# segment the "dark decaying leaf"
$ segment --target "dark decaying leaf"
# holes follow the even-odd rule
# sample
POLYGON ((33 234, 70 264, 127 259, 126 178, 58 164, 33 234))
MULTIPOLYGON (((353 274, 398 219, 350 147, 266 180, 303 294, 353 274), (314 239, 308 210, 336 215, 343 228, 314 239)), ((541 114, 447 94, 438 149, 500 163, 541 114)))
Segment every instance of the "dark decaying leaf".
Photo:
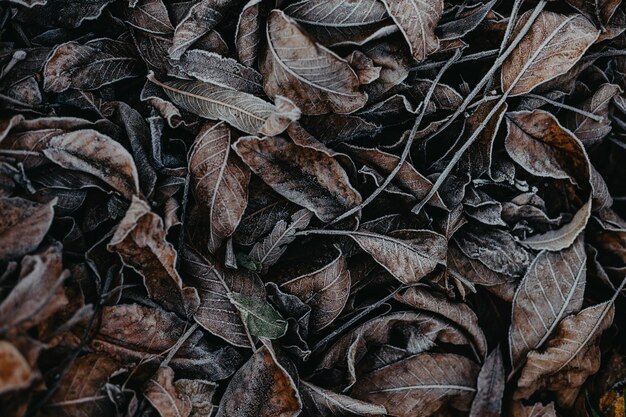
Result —
POLYGON ((361 1, 337 0, 328 1, 316 0, 300 0, 285 7, 285 13, 303 26, 317 40, 323 44, 329 46, 347 44, 361 44, 373 39, 390 33, 395 29, 389 20, 383 3, 372 0, 361 1))
POLYGON ((399 27, 406 41, 409 45, 413 58, 418 61, 425 59, 428 55, 439 49, 439 40, 435 34, 435 28, 442 14, 443 8, 443 0, 428 1, 420 0, 411 0, 407 1, 397 0, 382 0, 389 14, 394 20, 399 27))
POLYGON ((230 377, 241 365, 244 359, 236 350, 227 345, 217 349, 206 341, 202 332, 197 330, 186 338, 180 346, 176 346, 187 330, 187 323, 174 314, 158 308, 145 307, 138 304, 118 304, 110 307, 104 307, 102 311, 102 324, 90 344, 91 348, 99 352, 106 353, 127 365, 149 362, 160 364, 173 347, 177 347, 176 351, 168 365, 176 372, 199 374, 209 381, 217 381, 230 377))
POLYGON ((445 404, 466 412, 470 407, 472 399, 476 391, 476 378, 479 370, 478 366, 465 357, 453 354, 421 353, 384 367, 362 377, 353 387, 352 394, 355 398, 366 400, 384 406, 391 416, 406 417, 413 416, 419 413, 423 415, 430 415, 434 413, 445 404))
POLYGON ((477 417, 481 416, 488 417, 495 417, 501 415, 505 381, 505 373, 502 352, 498 346, 488 356, 479 373, 477 379, 476 394, 472 403, 470 413, 470 417, 477 417))
MULTIPOLYGON (((587 19, 580 15, 565 15, 552 12, 544 11, 539 16, 521 42, 503 64, 501 76, 503 91, 510 91, 511 95, 521 95, 529 92, 539 85, 567 72, 597 39, 599 32, 587 19)), ((516 28, 517 33, 531 14, 527 12, 520 20, 516 28)))
POLYGON ((63 377, 58 389, 47 405, 47 411, 53 415, 72 417, 78 417, 86 415, 106 415, 114 411, 114 406, 106 397, 105 385, 113 373, 121 369, 122 365, 112 357, 101 353, 90 353, 76 360, 63 377))
POLYGON ((170 81, 162 83, 150 75, 149 80, 161 87, 172 100, 183 109, 208 119, 226 121, 234 127, 247 133, 252 134, 276 135, 282 133, 292 121, 297 120, 300 116, 300 110, 289 100, 277 95, 273 105, 255 96, 227 88, 198 81, 170 81))
POLYGON ((143 281, 149 295, 167 308, 187 316, 192 315, 198 306, 198 293, 193 287, 185 287, 175 267, 177 255, 172 244, 165 240, 165 232, 162 219, 150 210, 148 204, 134 196, 132 202, 125 216, 120 223, 107 247, 111 251, 117 252, 126 264, 134 269, 143 277, 143 281))
POLYGON ((38 247, 48 231, 53 220, 55 199, 46 204, 40 204, 17 197, 13 198, 0 198, 0 212, 2 212, 2 216, 0 216, 0 259, 4 260, 22 256, 32 251, 38 247))
MULTIPOLYGON (((508 133, 505 142, 505 147, 510 156, 527 171, 537 176, 558 179, 567 179, 586 191, 590 191, 591 170, 589 160, 583 146, 575 136, 560 125, 556 118, 549 113, 539 110, 531 112, 518 112, 507 115, 508 133)), ((534 249, 558 250, 569 247, 584 228, 590 215, 591 202, 587 201, 573 216, 572 221, 559 229, 530 237, 523 242, 534 249)))
POLYGON ((96 39, 81 45, 76 42, 69 42, 56 48, 46 63, 44 71, 44 90, 60 93, 70 88, 82 90, 93 90, 122 79, 141 75, 142 64, 136 55, 136 51, 132 44, 109 39, 96 39))
POLYGON ((440 264, 445 265, 447 245, 446 238, 434 232, 425 230, 401 230, 393 232, 389 235, 377 234, 364 230, 347 233, 362 249, 368 253, 382 266, 401 282, 408 285, 412 285, 431 272, 440 264))
POLYGON ((122 146, 105 135, 93 130, 78 130, 68 133, 52 137, 42 151, 45 156, 53 162, 65 168, 85 172, 99 178, 128 199, 139 192, 139 182, 137 168, 130 153, 122 146))
POLYGON ((250 177, 250 171, 241 161, 231 148, 233 142, 231 129, 224 123, 213 124, 209 123, 204 126, 196 138, 189 157, 189 167, 192 189, 200 212, 204 215, 208 216, 210 225, 209 250, 213 253, 221 244, 222 240, 233 235, 244 213, 248 198, 248 185, 250 177))
POLYGON ((250 259, 258 263, 261 267, 261 271, 267 272, 267 269, 278 261, 287 248, 296 238, 296 233, 308 225, 312 217, 312 213, 305 209, 301 209, 292 215, 288 222, 285 220, 279 220, 274 226, 270 233, 262 240, 254 244, 249 254, 250 259))
POLYGON ((68 302, 62 283, 68 278, 68 271, 63 271, 61 245, 55 244, 38 254, 26 256, 22 259, 19 282, 0 304, 0 329, 6 331, 15 327, 26 330, 45 320, 64 307, 68 302))
POLYGON ((516 368, 520 367, 525 362, 527 353, 542 346, 554 332, 560 321, 568 315, 579 311, 582 305, 586 279, 586 257, 582 238, 579 238, 573 245, 558 252, 552 252, 542 251, 535 259, 529 267, 516 292, 513 302, 511 324, 509 332, 509 342, 512 365, 516 368))
MULTIPOLYGON (((600 336, 613 323, 614 311, 613 301, 609 301, 582 310, 576 314, 567 317, 559 323, 554 333, 546 343, 544 348, 529 353, 527 362, 522 371, 515 396, 519 398, 525 398, 531 395, 535 390, 543 388, 558 392, 575 389, 581 386, 588 377, 599 369, 600 363, 600 353, 597 343, 600 336)), ((559 404, 567 407, 571 406, 571 399, 557 394, 559 404)))
POLYGON ((331 262, 317 270, 289 280, 281 284, 281 288, 287 292, 295 295, 311 307, 311 319, 310 324, 313 331, 318 331, 331 324, 340 313, 344 307, 349 295, 351 282, 346 260, 339 249, 337 256, 331 262))
POLYGON ((144 390, 144 394, 146 398, 150 403, 158 412, 161 417, 171 417, 188 416, 191 412, 192 405, 190 399, 180 392, 174 384, 174 371, 168 367, 160 367, 157 372, 146 384, 144 390))
POLYGON ((302 404, 295 381, 284 366, 277 360, 276 353, 269 347, 263 346, 253 354, 249 361, 235 374, 228 386, 220 404, 217 417, 245 417, 253 415, 260 417, 296 417, 302 409, 302 404))
POLYGON ((0 343, 0 364, 4 370, 0 376, 0 394, 18 390, 28 387, 34 376, 33 371, 27 361, 16 347, 8 341, 2 340, 0 343))
POLYGON ((330 112, 339 113, 350 113, 364 107, 368 95, 359 91, 359 79, 348 63, 323 46, 318 44, 304 32, 298 25, 279 10, 273 10, 269 15, 266 32, 267 49, 261 61, 261 71, 264 76, 264 89, 269 96, 274 97, 281 95, 290 98, 305 114, 316 115, 330 112), (334 74, 330 79, 327 74, 334 74))
POLYGON ((358 400, 351 397, 333 392, 301 380, 299 387, 299 391, 302 398, 304 415, 326 417, 340 415, 348 417, 367 416, 382 416, 387 414, 386 409, 382 406, 358 400))
POLYGON ((623 318, 626 263, 626 3, 622 0, 275 0, 0 0, 0 417, 497 417, 615 417, 623 415, 626 372, 623 318))
POLYGON ((236 306, 229 299, 229 293, 243 294, 260 298, 265 296, 265 292, 262 284, 256 276, 231 269, 220 268, 189 247, 183 252, 182 267, 182 272, 186 281, 197 289, 200 299, 200 305, 194 316, 198 323, 210 332, 224 339, 235 346, 249 346, 249 341, 246 329, 236 306))
POLYGON ((325 152, 291 143, 280 137, 267 137, 262 139, 255 137, 245 137, 239 139, 233 146, 237 153, 256 175, 277 192, 289 200, 310 210, 322 221, 329 222, 361 202, 361 196, 352 186, 345 171, 337 161, 325 152))

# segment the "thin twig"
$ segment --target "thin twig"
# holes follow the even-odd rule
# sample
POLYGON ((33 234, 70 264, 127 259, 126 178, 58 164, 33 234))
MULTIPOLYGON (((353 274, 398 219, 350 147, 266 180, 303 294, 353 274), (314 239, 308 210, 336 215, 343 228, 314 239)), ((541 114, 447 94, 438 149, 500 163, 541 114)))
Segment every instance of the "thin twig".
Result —
POLYGON ((427 141, 433 138, 445 130, 456 121, 457 118, 464 113, 473 100, 480 92, 485 85, 491 78, 517 46, 528 32, 532 26, 532 25, 547 3, 547 0, 540 0, 533 11, 533 12, 521 30, 502 55, 501 54, 478 84, 474 88, 464 100, 462 103, 448 120, 426 139, 427 141))
MULTIPOLYGON (((417 215, 426 204, 437 192, 452 170, 467 150, 472 145, 479 135, 486 127, 492 117, 498 112, 500 107, 506 100, 513 89, 527 70, 529 65, 537 56, 539 49, 525 65, 514 80, 509 88, 504 93, 497 103, 469 138, 462 146, 453 157, 444 170, 439 176, 426 196, 411 211, 417 215)), ((493 67, 489 70, 488 74, 495 72, 530 29, 534 21, 545 6, 547 0, 541 0, 537 5, 523 28, 507 50, 496 62, 493 67)), ((434 133, 431 138, 435 136, 446 128, 461 112, 465 110, 470 101, 466 100, 455 113, 450 120, 434 133)), ((469 99, 475 97, 488 79, 484 77, 470 94, 469 99)))
POLYGON ((416 118, 408 137, 400 158, 398 162, 394 168, 385 179, 381 185, 375 189, 371 195, 359 205, 347 211, 332 221, 330 224, 333 224, 347 218, 361 210, 371 202, 389 185, 406 161, 414 140, 427 109, 433 94, 443 75, 452 64, 460 58, 461 54, 461 50, 456 50, 454 55, 449 59, 436 76, 423 100, 421 110, 419 114, 416 118))
MULTIPOLYGON (((501 56, 504 52, 516 22, 519 11, 524 0, 515 0, 506 30, 498 52, 498 56, 501 56)), ((487 95, 493 84, 493 75, 492 75, 486 85, 484 95, 485 96, 487 95)))
POLYGON ((604 118, 589 112, 570 106, 566 104, 555 101, 536 94, 525 94, 525 97, 539 99, 547 103, 563 109, 568 110, 589 118, 600 123, 604 122, 604 118))
MULTIPOLYGON (((483 51, 472 54, 467 55, 462 57, 453 64, 459 64, 482 59, 490 58, 498 55, 498 49, 493 49, 491 50, 483 51)), ((446 62, 433 62, 423 63, 411 68, 410 67, 410 71, 424 71, 436 69, 440 68, 446 65, 446 62)))

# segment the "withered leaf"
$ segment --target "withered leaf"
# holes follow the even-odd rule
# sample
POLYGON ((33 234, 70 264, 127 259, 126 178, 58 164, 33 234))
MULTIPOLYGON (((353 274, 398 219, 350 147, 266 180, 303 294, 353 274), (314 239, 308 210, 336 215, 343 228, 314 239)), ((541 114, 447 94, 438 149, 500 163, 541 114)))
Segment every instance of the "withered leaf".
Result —
POLYGON ((442 15, 443 9, 443 0, 437 0, 430 1, 422 0, 411 0, 407 1, 399 0, 382 0, 389 14, 394 20, 399 27, 406 41, 409 45, 413 58, 418 61, 424 60, 430 54, 439 49, 439 40, 435 34, 435 29, 442 15))
MULTIPOLYGON (((503 63, 501 75, 502 89, 510 92, 511 96, 524 94, 529 92, 539 85, 555 78, 571 69, 598 37, 599 31, 583 16, 574 14, 569 16, 544 10, 535 21, 529 31, 507 59, 503 63)), ((513 36, 519 33, 524 24, 530 16, 530 11, 522 15, 513 36)))
MULTIPOLYGON (((519 112, 507 114, 507 121, 508 133, 505 140, 505 147, 510 156, 527 171, 537 176, 559 179, 568 179, 590 193, 590 164, 584 147, 574 135, 561 126, 554 116, 542 110, 536 110, 532 112, 519 112)), ((569 246, 584 228, 590 215, 591 201, 587 201, 577 212, 571 221, 560 229, 531 237, 523 242, 533 248, 538 249, 560 250, 569 246)))
POLYGON ((265 15, 264 4, 261 0, 249 0, 244 6, 240 13, 235 34, 235 40, 238 59, 244 65, 251 67, 255 65, 258 59, 259 48, 262 35, 265 15))
POLYGON ((159 216, 152 212, 148 203, 134 196, 131 204, 125 216, 120 223, 107 247, 111 251, 117 252, 126 264, 134 269, 143 277, 143 281, 150 297, 167 308, 190 317, 195 311, 199 303, 197 291, 191 287, 185 287, 175 267, 177 255, 172 244, 166 241, 163 221, 159 216))
POLYGON ((42 241, 49 229, 53 219, 56 200, 52 200, 46 204, 40 204, 17 197, 11 198, 0 198, 0 212, 3 214, 0 217, 0 259, 5 260, 22 256, 36 249, 42 241))
POLYGON ((29 386, 35 375, 28 362, 16 347, 11 342, 4 340, 0 340, 0 365, 3 371, 0 375, 0 394, 25 388, 29 386))
POLYGON ((393 343, 400 348, 408 355, 420 353, 440 343, 471 346, 472 342, 462 330, 451 323, 446 319, 427 312, 409 312, 405 311, 392 313, 375 318, 364 323, 341 337, 327 350, 323 359, 318 367, 320 369, 347 369, 347 385, 350 386, 357 381, 357 370, 360 363, 369 351, 377 346, 393 343))
POLYGON ((44 90, 59 93, 71 88, 83 90, 93 90, 123 79, 140 75, 142 71, 142 64, 133 45, 128 43, 109 39, 96 39, 82 45, 76 42, 69 42, 61 45, 53 51, 44 68, 44 90))
POLYGON ((22 258, 20 274, 18 283, 0 305, 0 330, 6 331, 16 327, 22 330, 27 330, 45 320, 69 303, 62 285, 69 275, 68 271, 63 271, 61 245, 57 243, 38 254, 29 255, 22 258))
POLYGON ((318 331, 331 324, 341 312, 345 305, 349 295, 351 282, 346 260, 339 249, 337 255, 331 262, 315 271, 289 280, 281 284, 281 288, 287 292, 295 295, 311 307, 311 319, 310 324, 313 331, 318 331))
POLYGON ((553 334, 543 347, 538 350, 530 352, 519 379, 517 390, 515 394, 516 398, 527 398, 537 389, 546 389, 554 391, 576 388, 582 385, 588 377, 599 369, 600 363, 600 353, 597 342, 602 333, 612 324, 614 315, 614 306, 612 300, 585 309, 562 320, 556 328, 553 334))
POLYGON ((345 395, 339 394, 304 381, 300 381, 299 389, 304 408, 303 413, 309 416, 329 417, 339 415, 348 417, 369 416, 382 416, 387 414, 385 407, 358 400, 345 395))
POLYGON ((601 26, 607 25, 614 14, 618 9, 621 2, 620 0, 598 0, 594 1, 582 0, 567 0, 567 2, 581 12, 601 26))
POLYGON ((382 368, 364 376, 356 382, 351 393, 354 397, 382 405, 387 409, 388 414, 399 417, 409 417, 417 414, 430 415, 434 413, 442 406, 446 404, 463 411, 469 410, 475 391, 476 379, 479 369, 477 365, 465 357, 454 354, 428 353, 421 353, 382 368))
POLYGON ((367 100, 367 95, 359 91, 359 79, 348 63, 333 52, 318 44, 311 38, 292 20, 279 10, 273 10, 269 15, 266 32, 266 40, 268 45, 260 65, 264 78, 264 90, 271 97, 284 96, 292 99, 304 114, 311 115, 330 113, 351 113, 363 107, 367 100), (329 72, 334 77, 328 78, 329 72))
POLYGON ((302 409, 302 403, 294 379, 287 371, 285 367, 278 362, 275 352, 270 348, 263 346, 253 354, 250 359, 234 376, 227 387, 219 407, 216 417, 247 417, 253 415, 259 417, 296 417, 302 409))
POLYGON ((224 0, 201 0, 191 5, 186 15, 176 27, 173 38, 172 45, 169 49, 169 56, 173 59, 179 59, 186 50, 196 41, 211 30, 223 18, 222 9, 229 2, 224 0))
POLYGON ((161 417, 184 417, 190 415, 192 406, 190 399, 178 390, 174 383, 174 371, 168 367, 160 367, 154 376, 148 380, 144 389, 144 394, 146 398, 150 403, 158 412, 161 417))
POLYGON ((273 105, 255 96, 223 87, 198 81, 178 81, 158 82, 152 74, 148 76, 151 81, 161 87, 174 102, 185 110, 189 111, 207 119, 225 121, 241 131, 251 134, 261 134, 271 136, 282 133, 292 121, 297 120, 300 116, 300 110, 289 100, 280 96, 275 97, 275 104, 273 105))
MULTIPOLYGON (((153 361, 160 364, 170 351, 181 339, 188 329, 187 323, 174 314, 158 308, 153 308, 132 304, 116 304, 118 305, 103 308, 100 328, 90 343, 90 347, 99 352, 105 352, 127 365, 131 365, 153 361)), ((197 330, 177 346, 176 352, 170 361, 169 366, 176 371, 197 373, 212 381, 228 378, 239 368, 243 361, 242 356, 229 345, 217 349, 206 341, 202 332, 197 330)))
POLYGON ((478 323, 478 318, 469 306, 463 303, 456 303, 449 300, 443 295, 437 294, 427 287, 423 286, 414 286, 399 294, 395 297, 398 301, 411 306, 419 310, 431 312, 442 316, 456 324, 471 336, 476 349, 483 358, 487 356, 487 344, 485 336, 478 323))
POLYGON ((267 272, 267 269, 278 261, 287 248, 288 245, 296 239, 296 233, 300 230, 306 228, 312 218, 312 213, 306 209, 301 209, 292 215, 288 224, 285 220, 279 220, 274 226, 270 234, 261 241, 254 244, 249 255, 250 259, 258 263, 261 267, 262 271, 267 272))
POLYGON ((505 383, 505 373, 501 349, 498 346, 489 354, 478 375, 476 390, 476 394, 474 398, 470 412, 470 417, 477 417, 481 416, 488 417, 497 417, 501 415, 501 411, 503 399, 505 383))
POLYGON ((276 309, 268 302, 263 298, 253 295, 251 296, 240 293, 229 293, 228 298, 233 305, 238 309, 242 320, 251 335, 273 339, 281 338, 287 332, 287 323, 276 309))
POLYGON ((263 91, 261 74, 249 67, 239 64, 236 60, 222 56, 214 52, 194 49, 188 51, 177 61, 173 62, 174 67, 191 76, 201 81, 225 87, 255 95, 262 95, 263 91))
POLYGON ((439 264, 446 265, 447 240, 442 235, 428 230, 399 230, 387 235, 383 235, 363 230, 352 232, 346 232, 362 249, 368 253, 382 266, 401 282, 408 285, 414 284, 426 275, 434 270, 439 264))
POLYGON ((141 30, 157 34, 169 34, 173 32, 174 28, 170 21, 168 11, 163 0, 141 0, 133 7, 126 8, 126 18, 128 23, 141 30))
POLYGON ((105 384, 113 373, 121 369, 121 364, 113 358, 105 354, 99 353, 90 353, 77 359, 72 365, 64 376, 58 389, 46 405, 47 411, 51 414, 66 417, 83 417, 87 415, 107 415, 114 410, 113 404, 108 399, 105 392, 105 384))
POLYGON ((349 44, 361 44, 390 33, 395 29, 390 23, 385 8, 381 2, 370 0, 356 2, 348 0, 301 0, 289 5, 284 9, 286 14, 305 27, 308 32, 318 41, 327 46, 333 46, 349 44))
POLYGON ((86 129, 67 133, 50 138, 42 152, 48 159, 64 168, 85 172, 95 176, 104 181, 126 198, 130 199, 139 192, 139 180, 136 166, 130 153, 122 146, 107 136, 91 129, 86 129))
POLYGON ((189 157, 189 167, 192 189, 201 213, 208 215, 210 226, 209 249, 212 253, 219 247, 223 239, 231 236, 237 227, 247 206, 250 171, 241 161, 231 148, 233 132, 229 126, 224 123, 207 123, 203 127, 196 138, 189 157))
POLYGON ((182 272, 186 280, 196 288, 200 297, 200 305, 194 316, 197 322, 207 330, 236 346, 249 346, 249 340, 238 310, 229 299, 228 294, 235 293, 258 297, 264 297, 265 293, 262 282, 255 275, 247 274, 234 270, 222 268, 208 260, 191 248, 187 248, 183 251, 182 272))
POLYGON ((586 279, 586 255, 581 237, 573 245, 558 252, 551 252, 543 251, 535 258, 518 287, 513 302, 511 324, 509 332, 509 341, 511 361, 515 368, 519 368, 524 362, 528 353, 542 346, 554 332, 558 324, 565 316, 579 311, 582 305, 586 279))
POLYGON ((280 194, 291 201, 310 210, 322 221, 329 222, 351 208, 361 203, 361 196, 352 186, 345 171, 337 161, 325 152, 291 143, 280 137, 268 137, 261 139, 257 137, 242 137, 233 146, 236 152, 251 169, 256 174, 267 184, 280 194))
POLYGON ((600 86, 596 92, 588 100, 584 102, 582 110, 601 117, 601 122, 594 120, 579 113, 573 113, 566 119, 566 125, 579 140, 586 146, 591 146, 601 141, 612 129, 609 114, 609 105, 612 99, 621 92, 621 88, 614 84, 607 83, 600 86))

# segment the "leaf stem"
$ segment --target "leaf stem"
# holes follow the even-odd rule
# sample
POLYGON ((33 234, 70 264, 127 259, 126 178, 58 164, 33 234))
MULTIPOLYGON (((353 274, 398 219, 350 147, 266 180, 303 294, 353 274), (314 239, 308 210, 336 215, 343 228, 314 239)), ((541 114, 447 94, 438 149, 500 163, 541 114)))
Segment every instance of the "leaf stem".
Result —
POLYGON ((601 124, 605 119, 602 117, 575 107, 549 99, 539 95, 528 93, 530 94, 525 94, 525 97, 533 98, 541 100, 547 103, 560 108, 574 112, 591 119, 601 124))

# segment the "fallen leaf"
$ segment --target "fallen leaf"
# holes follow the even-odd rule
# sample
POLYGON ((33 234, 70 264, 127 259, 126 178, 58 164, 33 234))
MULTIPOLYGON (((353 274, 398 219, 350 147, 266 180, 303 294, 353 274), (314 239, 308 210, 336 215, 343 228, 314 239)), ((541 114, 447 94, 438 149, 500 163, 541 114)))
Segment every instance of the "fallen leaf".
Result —
POLYGON ((254 173, 277 192, 289 200, 310 210, 322 221, 329 222, 361 202, 361 196, 352 186, 345 171, 336 160, 326 153, 309 147, 304 147, 291 143, 280 137, 268 137, 261 139, 254 137, 242 137, 233 146, 236 152, 254 173))
POLYGON ((266 38, 268 46, 260 64, 261 71, 264 75, 264 90, 270 97, 283 96, 290 98, 306 115, 314 115, 332 112, 339 113, 351 113, 363 107, 368 96, 358 90, 360 84, 357 76, 347 62, 328 49, 313 40, 292 20, 279 10, 272 10, 267 21, 266 38), (333 74, 333 78, 328 78, 329 73, 333 74))

